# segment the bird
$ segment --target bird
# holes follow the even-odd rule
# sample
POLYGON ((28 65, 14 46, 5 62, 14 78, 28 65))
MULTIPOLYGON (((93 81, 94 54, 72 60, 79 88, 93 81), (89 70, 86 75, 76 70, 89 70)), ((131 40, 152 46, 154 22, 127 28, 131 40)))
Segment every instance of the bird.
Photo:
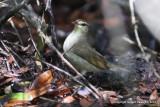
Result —
POLYGON ((79 19, 73 22, 74 26, 73 30, 71 32, 66 38, 64 41, 63 47, 64 53, 64 57, 78 70, 82 73, 91 72, 98 72, 104 70, 109 69, 109 67, 106 60, 104 56, 99 53, 93 46, 93 41, 94 37, 90 32, 90 25, 85 21, 81 19, 79 19))

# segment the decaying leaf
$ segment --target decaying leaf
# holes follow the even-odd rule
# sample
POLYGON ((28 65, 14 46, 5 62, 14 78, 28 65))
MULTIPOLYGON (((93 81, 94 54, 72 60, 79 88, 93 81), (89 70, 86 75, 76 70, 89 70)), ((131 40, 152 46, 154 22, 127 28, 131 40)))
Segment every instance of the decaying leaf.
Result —
POLYGON ((33 99, 38 97, 46 93, 51 86, 51 84, 48 84, 41 87, 42 88, 33 89, 28 92, 32 97, 33 99))
POLYGON ((52 70, 48 70, 44 72, 39 75, 33 82, 31 87, 31 91, 33 89, 37 89, 45 86, 49 84, 51 84, 51 83, 54 78, 54 72, 53 74, 52 70))

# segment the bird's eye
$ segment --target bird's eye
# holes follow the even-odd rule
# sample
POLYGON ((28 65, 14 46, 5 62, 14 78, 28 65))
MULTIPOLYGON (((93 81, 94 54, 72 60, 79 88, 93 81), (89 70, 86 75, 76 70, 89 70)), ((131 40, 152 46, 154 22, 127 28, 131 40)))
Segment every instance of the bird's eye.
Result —
POLYGON ((82 23, 81 26, 87 26, 87 24, 86 23, 82 23))

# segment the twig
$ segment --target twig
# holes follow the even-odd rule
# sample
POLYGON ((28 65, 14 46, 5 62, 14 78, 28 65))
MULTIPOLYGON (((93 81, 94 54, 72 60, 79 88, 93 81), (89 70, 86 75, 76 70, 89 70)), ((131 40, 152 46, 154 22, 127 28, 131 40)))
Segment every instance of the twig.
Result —
POLYGON ((11 17, 21 9, 25 6, 25 4, 29 3, 30 0, 24 0, 20 3, 22 4, 18 4, 20 5, 14 7, 9 10, 10 11, 6 13, 8 14, 2 15, 2 17, 0 19, 0 29, 4 23, 11 17))
POLYGON ((15 46, 19 48, 23 51, 27 51, 30 47, 32 45, 29 44, 25 47, 19 44, 10 42, 6 40, 3 40, 3 42, 13 46, 15 46))
POLYGON ((39 50, 38 50, 36 45, 33 39, 31 32, 31 30, 25 18, 23 16, 23 20, 24 20, 26 25, 28 29, 29 35, 32 43, 35 49, 38 54, 39 57, 41 57, 40 54, 39 50))
POLYGON ((0 8, 4 7, 8 7, 9 5, 3 1, 0 1, 0 8))
MULTIPOLYGON (((143 46, 143 48, 144 50, 149 52, 154 55, 160 55, 160 53, 157 52, 145 46, 143 46)), ((126 37, 123 37, 124 40, 129 43, 133 45, 137 45, 134 41, 126 37)))
POLYGON ((24 44, 18 31, 12 19, 10 17, 9 21, 11 25, 17 34, 16 34, 19 40, 21 45, 23 45, 24 44))
POLYGON ((4 55, 4 56, 8 57, 9 55, 5 50, 0 47, 0 54, 4 55))
MULTIPOLYGON (((1 39, 1 42, 3 46, 8 53, 12 53, 16 56, 17 56, 18 59, 22 62, 23 62, 24 65, 25 63, 21 57, 11 49, 7 46, 5 44, 1 39)), ((20 67, 18 63, 15 59, 13 55, 12 56, 15 62, 18 67, 19 69, 20 67)))
MULTIPOLYGON (((62 73, 63 73, 72 79, 76 82, 82 85, 82 86, 86 86, 87 87, 86 85, 77 79, 73 77, 74 76, 70 74, 66 71, 54 65, 42 60, 42 64, 43 63, 57 70, 62 73)), ((94 93, 93 92, 90 88, 88 88, 91 93, 95 95, 93 96, 96 96, 96 98, 100 98, 94 93)), ((86 84, 91 84, 89 82, 86 84)))
POLYGON ((138 31, 138 27, 135 15, 134 8, 134 4, 135 0, 129 0, 129 4, 131 15, 131 20, 132 24, 134 27, 134 32, 136 39, 136 40, 138 44, 138 46, 143 54, 145 54, 145 52, 142 44, 140 40, 138 31))
POLYGON ((9 50, 8 49, 2 40, 0 41, 2 45, 3 46, 7 53, 9 53, 9 50))
POLYGON ((8 71, 11 72, 11 69, 9 63, 6 58, 4 58, 7 68, 8 71))
POLYGON ((47 0, 46 3, 46 5, 45 10, 49 12, 51 18, 50 19, 50 23, 51 35, 53 35, 53 39, 55 43, 54 45, 56 45, 54 46, 58 48, 58 44, 57 46, 58 43, 56 31, 55 23, 54 20, 55 22, 54 11, 53 13, 54 9, 54 5, 52 9, 52 5, 51 5, 53 0, 47 0))
POLYGON ((37 6, 40 6, 40 1, 38 0, 36 0, 37 6))
MULTIPOLYGON (((5 47, 8 51, 6 52, 14 54, 12 55, 12 56, 15 62, 15 63, 18 67, 19 69, 20 67, 17 61, 16 61, 14 56, 13 55, 15 55, 26 67, 26 64, 20 56, 10 48, 9 47, 5 45, 3 41, 0 42, 5 46, 5 47)), ((31 75, 32 77, 32 74, 33 73, 29 72, 31 75)), ((23 77, 26 77, 23 73, 21 74, 25 76, 23 77)))
POLYGON ((55 22, 54 11, 53 13, 54 9, 52 7, 52 0, 47 0, 46 3, 45 12, 47 10, 49 13, 51 17, 50 20, 51 25, 50 23, 51 29, 51 34, 54 36, 52 36, 54 40, 55 44, 58 44, 57 37, 55 24, 53 23, 55 23, 54 20, 55 22))
POLYGON ((44 97, 40 97, 40 99, 54 103, 58 103, 58 101, 55 101, 55 100, 44 97))

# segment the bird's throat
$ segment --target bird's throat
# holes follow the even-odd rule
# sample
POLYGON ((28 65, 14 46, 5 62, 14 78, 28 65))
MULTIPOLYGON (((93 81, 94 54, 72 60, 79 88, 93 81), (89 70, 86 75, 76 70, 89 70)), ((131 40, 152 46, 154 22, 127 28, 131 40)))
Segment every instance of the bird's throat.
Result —
POLYGON ((63 49, 65 52, 69 50, 76 44, 83 43, 87 42, 87 32, 83 32, 82 30, 75 27, 74 29, 68 36, 65 40, 65 41, 63 45, 63 49))

